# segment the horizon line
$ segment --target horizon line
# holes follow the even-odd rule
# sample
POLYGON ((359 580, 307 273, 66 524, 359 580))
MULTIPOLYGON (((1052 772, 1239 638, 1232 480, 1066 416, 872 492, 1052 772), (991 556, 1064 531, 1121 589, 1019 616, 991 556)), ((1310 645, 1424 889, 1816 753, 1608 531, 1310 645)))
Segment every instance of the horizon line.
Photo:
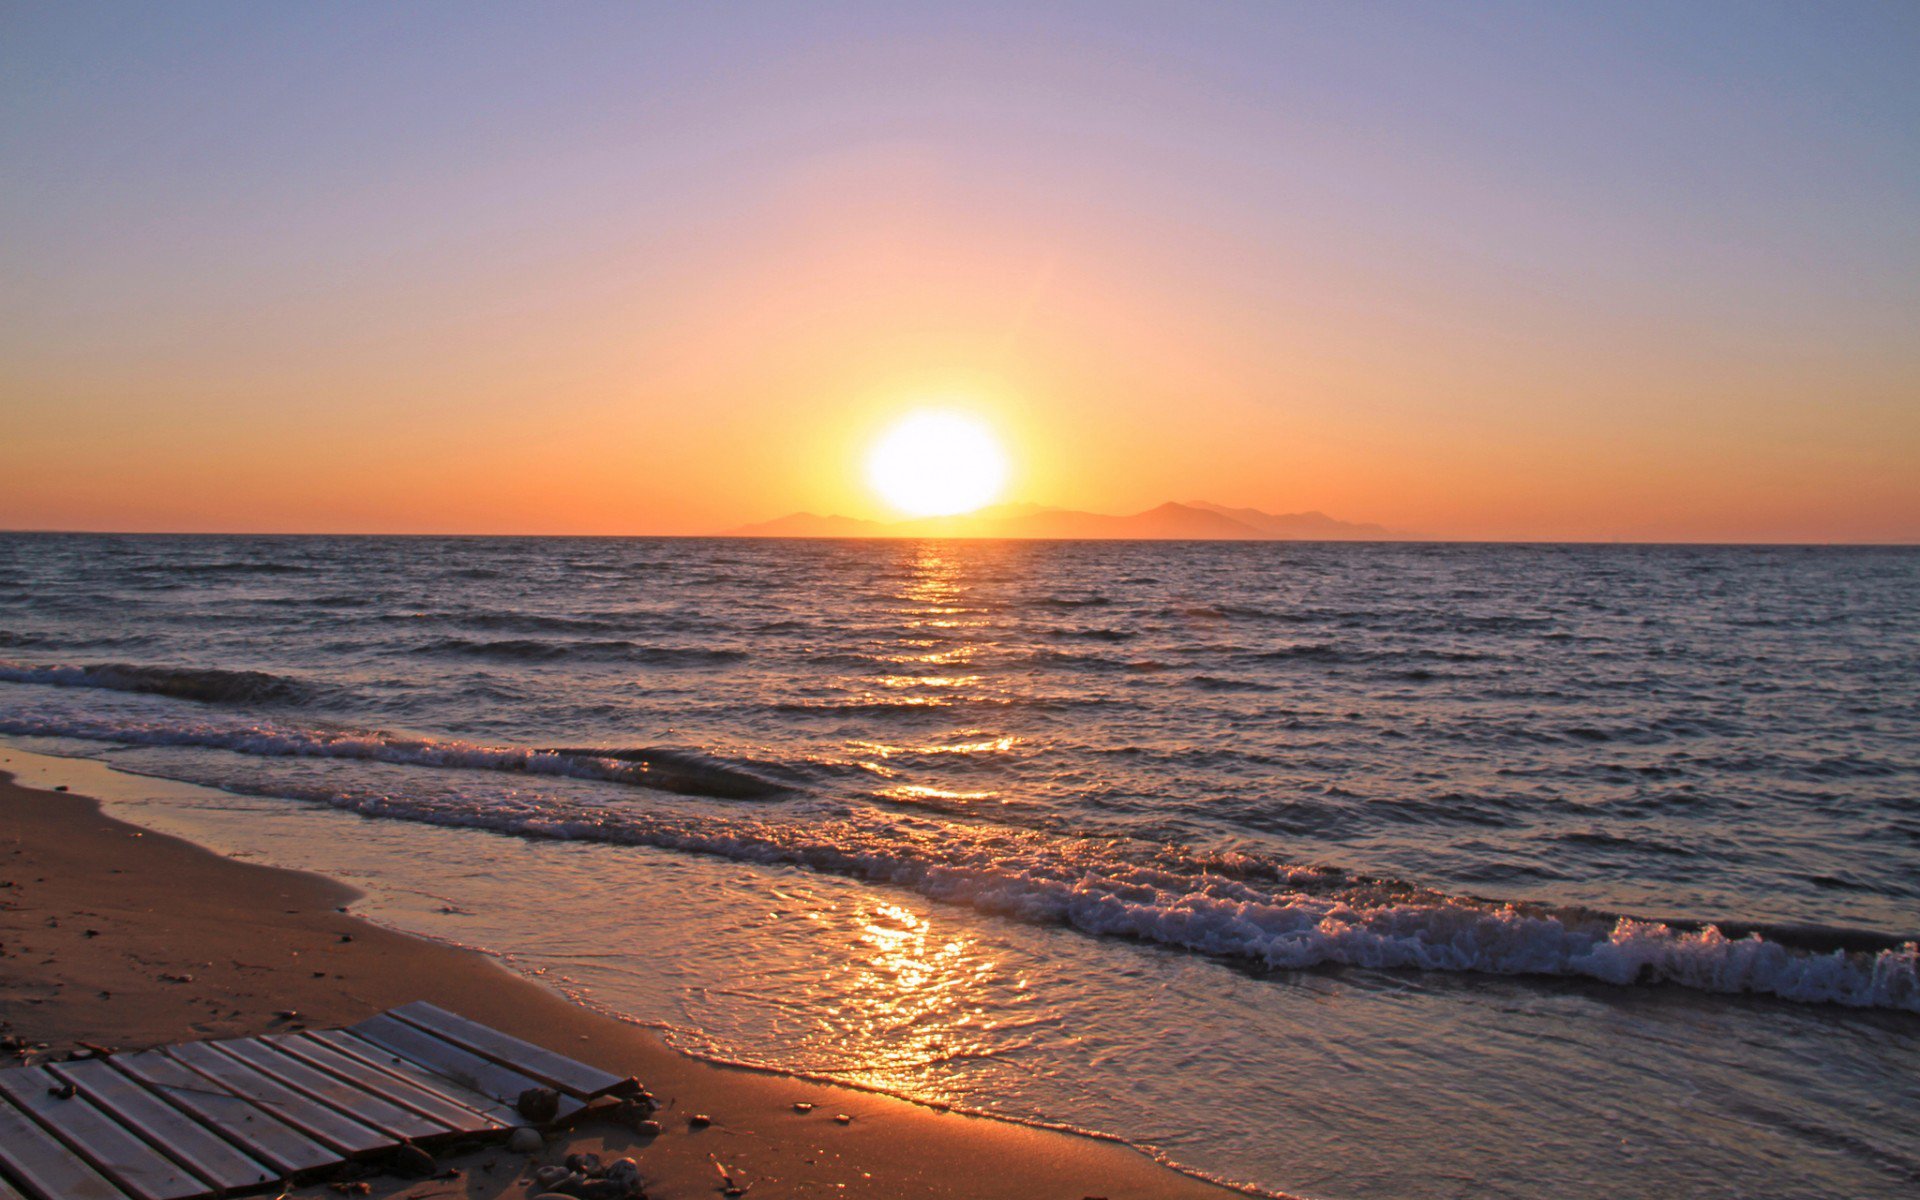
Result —
POLYGON ((1380 545, 1648 546, 1920 549, 1920 536, 1907 540, 1779 540, 1775 539, 1519 538, 1422 537, 1320 538, 1274 537, 1236 538, 1041 537, 1010 535, 975 535, 857 534, 825 536, 728 533, 533 533, 215 530, 167 530, 0 528, 0 536, 59 536, 211 538, 369 538, 572 540, 702 540, 810 542, 883 541, 887 542, 962 541, 972 542, 1221 544, 1380 545))

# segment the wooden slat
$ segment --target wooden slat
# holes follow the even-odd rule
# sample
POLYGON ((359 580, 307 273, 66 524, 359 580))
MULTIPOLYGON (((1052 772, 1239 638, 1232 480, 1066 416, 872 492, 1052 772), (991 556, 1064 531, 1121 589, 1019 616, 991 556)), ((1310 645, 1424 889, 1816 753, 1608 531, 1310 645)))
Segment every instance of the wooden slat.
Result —
POLYGON ((4 1175, 0 1175, 0 1200, 26 1200, 7 1180, 4 1175))
MULTIPOLYGON (((363 1088, 380 1094, 393 1103, 407 1108, 450 1128, 469 1133, 494 1131, 506 1127, 504 1122, 476 1111, 438 1089, 432 1089, 350 1055, 306 1034, 270 1035, 262 1040, 279 1051, 363 1088)), ((476 1095, 475 1100, 492 1103, 476 1095)))
POLYGON ((190 1043, 164 1048, 169 1056, 229 1088, 320 1142, 351 1156, 391 1145, 393 1139, 376 1130, 295 1091, 203 1043, 190 1043))
POLYGON ((550 1050, 457 1015, 423 1000, 390 1010, 389 1014, 465 1049, 531 1077, 555 1089, 583 1099, 597 1097, 624 1083, 624 1078, 577 1061, 550 1050))
MULTIPOLYGON (((520 1073, 490 1061, 389 1016, 381 1015, 349 1028, 351 1032, 423 1067, 511 1106, 525 1089, 546 1086, 520 1073)), ((562 1094, 558 1115, 564 1117, 584 1107, 578 1099, 562 1094)))
POLYGON ((504 1126, 516 1126, 524 1123, 515 1109, 443 1075, 422 1067, 410 1060, 345 1030, 311 1031, 308 1036, 343 1054, 367 1063, 377 1069, 406 1079, 425 1089, 447 1097, 454 1102, 500 1122, 504 1126))
POLYGON ((31 1118, 0 1099, 0 1167, 37 1200, 126 1200, 123 1192, 41 1128, 31 1118))
POLYGON ((64 1099, 53 1092, 63 1082, 40 1066, 0 1070, 0 1091, 20 1110, 31 1115, 108 1178, 137 1200, 180 1200, 205 1193, 207 1187, 149 1146, 146 1142, 78 1094, 64 1099))
POLYGON ((289 1174, 339 1162, 342 1156, 229 1090, 156 1051, 116 1055, 106 1061, 152 1089, 165 1100, 206 1122, 214 1131, 277 1170, 289 1174))
POLYGON ((218 1190, 240 1190, 276 1180, 275 1171, 241 1153, 196 1120, 172 1106, 103 1061, 95 1059, 48 1065, 48 1070, 73 1085, 95 1105, 140 1135, 218 1190))
POLYGON ((399 1140, 433 1137, 452 1131, 447 1126, 389 1102, 383 1096, 335 1078, 281 1052, 262 1041, 250 1038, 214 1041, 210 1045, 282 1084, 399 1140))

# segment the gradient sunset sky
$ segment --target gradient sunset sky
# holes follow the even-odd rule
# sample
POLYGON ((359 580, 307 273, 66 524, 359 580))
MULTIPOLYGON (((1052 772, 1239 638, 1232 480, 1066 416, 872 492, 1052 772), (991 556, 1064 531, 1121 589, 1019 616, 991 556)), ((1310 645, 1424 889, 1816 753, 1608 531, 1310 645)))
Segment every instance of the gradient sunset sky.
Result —
POLYGON ((974 412, 1001 432, 1015 463, 1008 499, 1124 513, 1176 499, 1327 513, 1436 537, 1920 541, 1920 3, 892 3, 873 4, 6 4, 0 12, 0 528, 698 534, 799 509, 883 517, 859 469, 863 450, 894 417, 928 403, 974 412))

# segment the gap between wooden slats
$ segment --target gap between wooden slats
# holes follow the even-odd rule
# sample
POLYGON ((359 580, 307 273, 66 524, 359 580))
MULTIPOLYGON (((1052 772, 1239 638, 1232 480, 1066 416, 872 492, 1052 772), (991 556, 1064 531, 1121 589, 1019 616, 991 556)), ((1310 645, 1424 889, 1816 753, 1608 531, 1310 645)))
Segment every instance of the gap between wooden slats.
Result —
POLYGON ((522 1123, 516 1111, 486 1094, 469 1087, 441 1071, 427 1068, 346 1030, 312 1031, 309 1036, 344 1054, 364 1062, 378 1070, 407 1079, 430 1091, 450 1096, 458 1103, 508 1126, 522 1123))
POLYGON ((502 1123, 471 1108, 439 1089, 431 1089, 341 1051, 318 1040, 309 1040, 303 1035, 274 1035, 261 1040, 280 1052, 336 1077, 382 1095, 388 1100, 447 1126, 469 1133, 482 1133, 502 1128, 502 1123))
POLYGON ((291 1174, 340 1161, 341 1156, 223 1086, 205 1078, 154 1050, 131 1055, 117 1055, 105 1061, 126 1075, 150 1088, 156 1096, 206 1123, 209 1128, 283 1174, 291 1174))
MULTIPOLYGON (((537 1081, 464 1050, 447 1041, 383 1014, 351 1027, 351 1032, 425 1068, 448 1076, 458 1082, 477 1089, 510 1105, 527 1089, 544 1086, 537 1081)), ((577 1098, 561 1095, 558 1115, 567 1117, 584 1106, 577 1098)))
POLYGON ((554 1088, 586 1100, 602 1094, 626 1082, 622 1078, 457 1015, 423 1000, 389 1010, 389 1015, 554 1088))
POLYGON ((206 1185, 176 1165, 79 1093, 64 1098, 54 1093, 62 1081, 38 1066, 0 1071, 0 1090, 14 1104, 96 1169, 139 1200, 180 1200, 205 1193, 206 1185))
POLYGON ((390 1137, 293 1091, 202 1042, 164 1047, 165 1054, 209 1079, 215 1080, 315 1139, 349 1156, 391 1145, 390 1137))
POLYGON ((448 1127, 390 1103, 381 1095, 333 1078, 254 1039, 232 1039, 204 1044, 260 1072, 274 1082, 354 1120, 391 1136, 395 1141, 428 1138, 452 1132, 448 1127))
POLYGON ((48 1065, 48 1070, 77 1088, 87 1098, 217 1190, 231 1191, 259 1186, 278 1179, 275 1171, 242 1153, 185 1112, 179 1110, 101 1060, 80 1060, 48 1065))
POLYGON ((126 1200, 119 1188, 75 1155, 5 1099, 0 1099, 0 1168, 37 1200, 126 1200))

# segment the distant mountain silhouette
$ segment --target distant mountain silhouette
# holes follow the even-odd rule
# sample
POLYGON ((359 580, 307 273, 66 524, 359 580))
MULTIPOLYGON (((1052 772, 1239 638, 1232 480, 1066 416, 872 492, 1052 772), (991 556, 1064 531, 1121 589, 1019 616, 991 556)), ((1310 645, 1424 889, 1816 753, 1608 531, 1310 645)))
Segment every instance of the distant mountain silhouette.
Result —
POLYGON ((1132 515, 1101 514, 1032 505, 1002 505, 963 516, 888 522, 800 513, 731 530, 726 536, 843 538, 856 537, 986 537, 1050 539, 1219 540, 1374 540, 1394 536, 1379 525, 1345 522, 1318 512, 1272 514, 1249 508, 1231 508, 1204 502, 1169 503, 1132 515))

